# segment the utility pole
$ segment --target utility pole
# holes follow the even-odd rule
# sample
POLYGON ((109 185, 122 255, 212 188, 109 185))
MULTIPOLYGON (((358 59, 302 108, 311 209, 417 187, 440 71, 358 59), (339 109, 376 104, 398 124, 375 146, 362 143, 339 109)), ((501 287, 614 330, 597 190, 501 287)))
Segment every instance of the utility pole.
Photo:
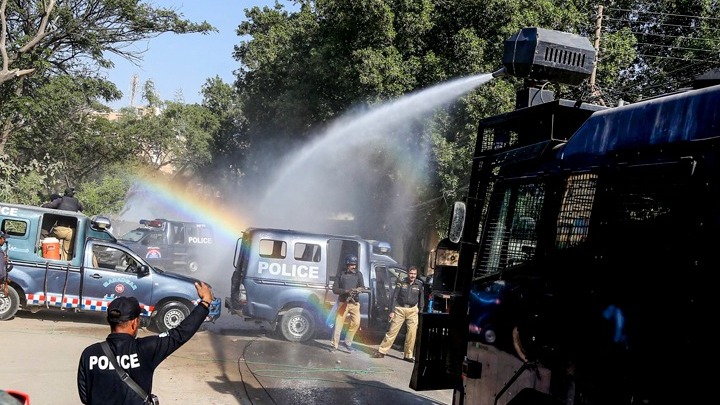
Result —
MULTIPOLYGON (((599 59, 599 50, 601 31, 602 25, 603 11, 604 7, 599 4, 596 19, 595 35, 594 42, 594 47, 596 54, 595 62, 594 62, 589 82, 591 94, 594 97, 599 97, 599 92, 595 84, 596 76, 597 66, 599 59)), ((605 105, 604 101, 600 100, 600 104, 605 105)))

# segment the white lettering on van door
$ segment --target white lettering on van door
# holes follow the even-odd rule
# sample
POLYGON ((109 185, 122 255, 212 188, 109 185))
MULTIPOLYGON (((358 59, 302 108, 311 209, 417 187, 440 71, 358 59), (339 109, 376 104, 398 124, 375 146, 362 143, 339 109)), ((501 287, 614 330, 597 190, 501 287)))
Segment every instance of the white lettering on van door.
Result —
POLYGON ((206 237, 188 237, 188 243, 197 244, 212 244, 212 238, 206 237))
POLYGON ((292 264, 288 269, 288 264, 284 263, 272 263, 261 261, 258 265, 258 274, 268 274, 274 276, 296 277, 303 278, 319 279, 319 267, 317 266, 300 265, 292 264))
POLYGON ((2 215, 13 216, 17 216, 18 214, 18 208, 12 207, 0 206, 0 214, 2 215))

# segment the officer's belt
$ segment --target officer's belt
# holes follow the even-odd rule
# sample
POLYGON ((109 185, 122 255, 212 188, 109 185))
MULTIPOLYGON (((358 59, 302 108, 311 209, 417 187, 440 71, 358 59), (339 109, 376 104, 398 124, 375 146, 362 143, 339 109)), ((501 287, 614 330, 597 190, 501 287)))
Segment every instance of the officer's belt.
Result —
POLYGON ((399 304, 395 306, 399 307, 408 308, 416 307, 417 305, 418 304, 410 305, 406 305, 408 304, 403 305, 399 304))

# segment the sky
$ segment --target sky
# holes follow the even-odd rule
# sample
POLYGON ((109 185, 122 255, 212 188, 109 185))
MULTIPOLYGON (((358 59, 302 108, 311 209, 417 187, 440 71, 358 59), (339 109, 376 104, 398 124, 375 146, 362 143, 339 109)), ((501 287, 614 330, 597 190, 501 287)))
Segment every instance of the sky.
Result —
MULTIPOLYGON (((137 42, 131 49, 140 50, 147 49, 139 66, 121 58, 113 57, 116 67, 106 72, 108 79, 114 83, 123 94, 123 99, 109 104, 114 109, 130 106, 131 102, 133 76, 137 73, 138 79, 134 105, 142 105, 142 87, 147 80, 152 80, 161 100, 175 101, 177 92, 181 92, 185 103, 199 103, 203 100, 199 90, 208 78, 218 76, 231 85, 234 80, 233 72, 240 64, 232 58, 233 47, 244 39, 236 35, 237 26, 245 19, 245 10, 255 6, 264 7, 272 7, 276 0, 146 0, 145 2, 158 7, 175 9, 183 18, 199 23, 205 20, 220 31, 207 34, 178 34, 166 33, 149 40, 137 42)), ((292 2, 280 0, 286 9, 292 9, 292 2)))

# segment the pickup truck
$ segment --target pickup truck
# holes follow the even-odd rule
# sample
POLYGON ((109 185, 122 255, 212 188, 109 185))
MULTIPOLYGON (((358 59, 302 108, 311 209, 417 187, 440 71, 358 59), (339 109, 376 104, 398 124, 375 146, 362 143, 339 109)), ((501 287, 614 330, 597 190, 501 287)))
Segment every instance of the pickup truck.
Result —
POLYGON ((210 226, 203 223, 161 219, 141 219, 139 222, 141 226, 130 231, 119 237, 120 242, 126 245, 138 254, 142 256, 152 265, 166 270, 191 273, 195 273, 205 265, 202 259, 213 255, 209 250, 213 245, 213 232, 210 226))
MULTIPOLYGON (((9 289, 7 295, 0 291, 0 320, 11 320, 18 310, 36 311, 42 309, 55 309, 69 311, 94 311, 105 312, 109 303, 115 298, 121 296, 133 296, 138 299, 143 310, 141 317, 143 326, 152 327, 162 333, 178 325, 199 301, 194 284, 197 279, 178 274, 163 271, 148 264, 145 259, 118 241, 109 230, 111 226, 110 220, 102 216, 89 217, 81 213, 33 206, 0 203, 0 229, 6 233, 7 252, 12 269, 9 274, 9 289), (61 260, 59 256, 50 254, 54 249, 48 248, 58 240, 51 237, 54 228, 58 223, 73 228, 73 235, 67 260, 61 260)), ((206 321, 214 321, 219 318, 221 311, 220 299, 215 297, 210 307, 210 313, 206 321)))

